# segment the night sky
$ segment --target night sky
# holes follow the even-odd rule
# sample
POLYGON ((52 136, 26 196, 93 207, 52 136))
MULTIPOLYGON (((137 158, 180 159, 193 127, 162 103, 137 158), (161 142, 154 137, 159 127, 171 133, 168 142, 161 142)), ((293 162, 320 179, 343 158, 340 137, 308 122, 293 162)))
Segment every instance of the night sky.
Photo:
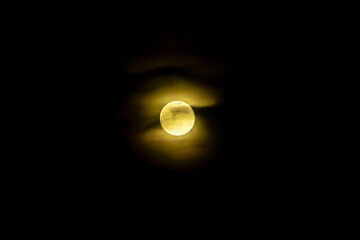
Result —
MULTIPOLYGON (((316 11, 339 17, 333 10, 329 11, 323 6, 317 10, 310 6, 288 6, 284 3, 255 3, 250 8, 234 1, 233 7, 227 3, 209 1, 200 3, 168 2, 169 6, 155 6, 152 1, 136 3, 131 11, 123 6, 105 6, 101 9, 99 2, 58 6, 34 6, 41 15, 21 5, 12 11, 24 8, 25 16, 20 18, 15 14, 5 18, 5 25, 13 31, 4 38, 16 39, 14 46, 4 45, 11 52, 12 58, 24 63, 25 67, 14 65, 14 75, 10 79, 28 94, 14 110, 19 112, 18 122, 33 132, 24 137, 14 132, 13 137, 31 147, 17 147, 10 155, 15 170, 5 177, 5 186, 11 188, 11 193, 4 193, 5 199, 15 200, 15 206, 3 205, 12 215, 7 222, 21 232, 32 234, 16 222, 21 222, 40 232, 51 231, 43 222, 60 229, 52 232, 57 234, 68 228, 91 234, 103 223, 105 230, 100 230, 101 239, 113 227, 120 236, 125 228, 133 236, 138 233, 148 234, 146 227, 156 233, 173 228, 166 236, 169 240, 192 227, 200 232, 203 240, 205 233, 210 233, 223 223, 227 229, 220 231, 220 240, 231 229, 243 236, 244 229, 249 231, 251 236, 260 232, 269 237, 274 230, 282 233, 292 227, 301 228, 293 233, 303 232, 303 225, 318 228, 320 221, 317 215, 326 217, 333 214, 330 198, 334 196, 333 186, 340 186, 338 172, 328 170, 329 165, 337 166, 339 159, 329 161, 324 152, 332 153, 323 138, 333 139, 331 121, 319 117, 326 106, 330 109, 329 99, 320 93, 339 96, 325 88, 329 85, 324 73, 332 73, 323 58, 333 59, 332 47, 327 38, 319 38, 325 25, 329 25, 332 35, 336 35, 324 17, 314 22, 310 15, 319 16, 316 11), (191 131, 182 136, 171 136, 162 129, 159 117, 162 107, 172 101, 184 101, 192 107, 195 115, 195 124, 191 131), (331 197, 317 198, 327 186, 331 197), (23 79, 17 78, 17 72, 25 74, 23 79), (36 109, 42 105, 46 107, 37 114, 36 109), (19 28, 10 24, 14 21, 19 21, 19 28), (22 112, 28 106, 31 114, 22 112), (17 152, 24 153, 24 157, 18 158, 17 152)), ((14 99, 23 94, 19 91, 12 95, 14 99)), ((12 64, 11 58, 5 60, 12 64)))
POLYGON ((100 191, 119 189, 126 191, 156 189, 163 192, 181 189, 196 192, 200 189, 207 191, 233 189, 249 192, 259 191, 272 192, 277 190, 292 189, 307 180, 302 174, 305 170, 312 174, 311 162, 303 150, 306 145, 304 134, 309 119, 302 114, 304 110, 301 104, 307 100, 300 94, 304 88, 303 71, 306 48, 295 23, 288 23, 263 19, 235 22, 231 20, 220 22, 215 20, 196 24, 138 24, 127 24, 104 20, 75 34, 75 43, 70 43, 70 49, 76 52, 67 58, 74 71, 69 74, 77 83, 68 82, 79 103, 72 107, 73 113, 81 118, 73 125, 77 137, 71 139, 76 154, 62 164, 73 180, 84 182, 88 189, 94 187, 100 191), (152 153, 142 149, 132 142, 133 133, 161 125, 157 114, 147 118, 139 118, 140 108, 135 104, 137 97, 146 101, 142 94, 155 91, 157 87, 167 83, 168 76, 187 80, 201 86, 208 87, 218 94, 218 101, 212 106, 201 108, 194 107, 195 114, 200 116, 210 126, 207 131, 211 130, 210 144, 199 145, 202 150, 211 152, 199 167, 185 171, 176 171, 156 165, 147 160, 146 155, 156 158, 152 153), (150 79, 161 79, 160 83, 151 83, 150 79))

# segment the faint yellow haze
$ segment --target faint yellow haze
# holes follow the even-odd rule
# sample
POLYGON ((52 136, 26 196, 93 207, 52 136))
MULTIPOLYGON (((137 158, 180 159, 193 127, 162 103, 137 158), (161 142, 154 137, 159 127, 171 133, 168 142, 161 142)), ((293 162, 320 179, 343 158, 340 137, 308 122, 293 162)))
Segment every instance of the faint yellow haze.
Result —
POLYGON ((210 107, 216 105, 222 98, 221 94, 217 89, 203 83, 190 80, 179 76, 174 75, 172 76, 164 76, 152 78, 144 84, 140 86, 137 92, 132 96, 132 100, 137 107, 141 110, 141 115, 146 116, 151 116, 160 113, 161 109, 168 103, 174 101, 182 101, 187 103, 193 107, 210 107))
POLYGON ((164 53, 160 54, 155 54, 133 58, 128 61, 126 67, 127 71, 132 74, 140 74, 145 72, 154 71, 159 69, 170 68, 177 68, 186 69, 187 73, 195 76, 212 77, 216 77, 224 73, 228 70, 228 67, 218 60, 201 57, 201 56, 185 54, 177 53, 164 53))
POLYGON ((183 77, 175 76, 164 76, 152 78, 141 84, 133 93, 129 93, 129 103, 131 115, 133 118, 133 122, 132 126, 129 130, 129 137, 133 146, 139 154, 157 165, 168 168, 172 168, 176 170, 196 168, 208 160, 216 150, 216 129, 211 124, 211 119, 205 118, 200 114, 196 114, 197 110, 214 106, 222 100, 222 95, 218 90, 202 82, 191 81, 183 77), (166 104, 173 102, 183 102, 191 106, 190 110, 195 112, 193 127, 191 118, 187 120, 186 134, 172 135, 165 131, 160 122, 160 114, 166 104))
POLYGON ((215 79, 221 79, 228 70, 228 66, 219 58, 209 56, 200 51, 191 51, 196 46, 203 44, 191 36, 166 34, 145 41, 145 45, 140 45, 133 55, 129 57, 123 66, 128 75, 134 77, 134 88, 126 97, 126 109, 122 109, 124 116, 129 117, 128 138, 136 152, 156 165, 177 170, 195 168, 212 158, 217 148, 217 131, 216 124, 212 124, 212 117, 202 115, 202 111, 222 103, 224 97, 219 89, 210 84, 215 79), (193 114, 188 114, 183 107, 178 117, 184 117, 184 121, 178 122, 179 119, 171 115, 171 111, 162 112, 165 106, 173 101, 183 102, 189 105, 193 114), (161 122, 161 113, 165 114, 161 122))

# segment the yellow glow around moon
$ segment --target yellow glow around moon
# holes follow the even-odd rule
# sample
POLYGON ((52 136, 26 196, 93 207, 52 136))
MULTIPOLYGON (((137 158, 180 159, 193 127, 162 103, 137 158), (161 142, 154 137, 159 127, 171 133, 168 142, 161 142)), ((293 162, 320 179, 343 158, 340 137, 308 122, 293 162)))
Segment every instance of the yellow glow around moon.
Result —
POLYGON ((189 132, 193 128, 195 121, 195 115, 191 106, 184 102, 180 101, 172 101, 164 106, 160 114, 160 119, 161 125, 166 132, 172 135, 179 136, 183 135, 189 132))

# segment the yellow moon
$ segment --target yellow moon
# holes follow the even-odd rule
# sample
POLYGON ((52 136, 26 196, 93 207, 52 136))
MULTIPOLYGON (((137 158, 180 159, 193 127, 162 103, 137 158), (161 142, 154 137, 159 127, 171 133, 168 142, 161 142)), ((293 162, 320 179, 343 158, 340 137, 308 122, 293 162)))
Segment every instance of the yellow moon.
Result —
POLYGON ((164 106, 160 114, 160 121, 161 125, 166 132, 172 135, 179 136, 183 135, 189 132, 193 128, 195 121, 195 115, 193 110, 190 105, 184 102, 180 101, 172 101, 164 106))

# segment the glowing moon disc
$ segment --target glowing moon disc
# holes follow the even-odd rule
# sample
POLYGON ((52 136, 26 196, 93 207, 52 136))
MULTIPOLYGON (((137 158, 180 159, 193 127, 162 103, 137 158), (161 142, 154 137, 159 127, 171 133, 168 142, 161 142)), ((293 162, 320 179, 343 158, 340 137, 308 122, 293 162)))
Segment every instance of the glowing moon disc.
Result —
POLYGON ((166 132, 172 135, 178 136, 183 135, 189 132, 193 128, 195 121, 195 115, 191 106, 184 102, 180 101, 174 101, 165 105, 161 111, 160 115, 160 119, 161 125, 166 132))

